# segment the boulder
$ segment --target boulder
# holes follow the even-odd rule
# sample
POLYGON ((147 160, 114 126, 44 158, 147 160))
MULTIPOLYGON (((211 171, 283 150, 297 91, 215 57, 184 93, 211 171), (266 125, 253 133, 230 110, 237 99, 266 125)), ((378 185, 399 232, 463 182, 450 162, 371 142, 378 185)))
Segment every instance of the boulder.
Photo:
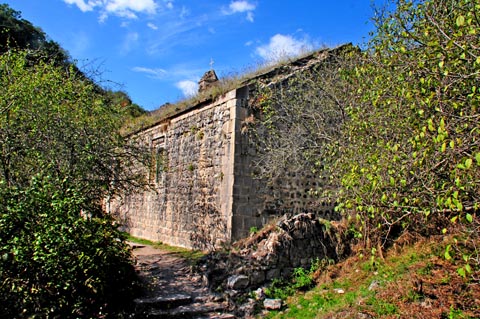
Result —
POLYGON ((263 303, 265 309, 270 310, 280 310, 282 307, 282 300, 280 299, 265 299, 263 303))
POLYGON ((232 275, 234 276, 230 276, 227 280, 227 288, 235 290, 247 288, 249 284, 249 279, 247 276, 243 275, 232 275))

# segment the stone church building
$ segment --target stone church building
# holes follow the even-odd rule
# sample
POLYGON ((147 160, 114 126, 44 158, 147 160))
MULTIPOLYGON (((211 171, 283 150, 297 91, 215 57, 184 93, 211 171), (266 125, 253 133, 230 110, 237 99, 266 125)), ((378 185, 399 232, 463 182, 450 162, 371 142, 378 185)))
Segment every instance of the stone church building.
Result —
MULTIPOLYGON (((150 183, 150 189, 126 195, 110 204, 110 210, 124 226, 125 230, 134 236, 184 247, 207 249, 247 236, 253 228, 260 228, 280 213, 295 212, 309 205, 317 212, 332 213, 332 207, 313 202, 303 191, 305 187, 305 177, 301 177, 286 187, 282 200, 278 201, 265 181, 254 177, 252 163, 257 153, 257 147, 242 129, 252 114, 250 108, 257 85, 270 85, 283 81, 324 61, 343 47, 321 50, 254 76, 241 82, 237 87, 223 94, 213 97, 207 94, 204 99, 163 116, 156 123, 131 134, 130 138, 149 147, 152 153, 152 166, 144 169, 150 183)), ((215 86, 218 80, 214 71, 210 69, 200 81, 198 90, 208 90, 215 86)))

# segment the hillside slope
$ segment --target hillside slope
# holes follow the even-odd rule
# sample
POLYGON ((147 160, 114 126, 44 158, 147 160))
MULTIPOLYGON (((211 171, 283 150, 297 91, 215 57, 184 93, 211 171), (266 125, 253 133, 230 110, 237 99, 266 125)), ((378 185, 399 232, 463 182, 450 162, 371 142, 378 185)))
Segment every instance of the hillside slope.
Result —
POLYGON ((272 318, 433 318, 480 318, 480 287, 477 274, 465 279, 457 271, 459 265, 445 259, 445 247, 452 238, 439 236, 421 240, 413 244, 404 238, 403 244, 399 241, 388 251, 383 260, 366 259, 360 254, 328 267, 315 273, 317 285, 309 292, 299 292, 287 299, 284 309, 263 314, 261 317, 272 318))

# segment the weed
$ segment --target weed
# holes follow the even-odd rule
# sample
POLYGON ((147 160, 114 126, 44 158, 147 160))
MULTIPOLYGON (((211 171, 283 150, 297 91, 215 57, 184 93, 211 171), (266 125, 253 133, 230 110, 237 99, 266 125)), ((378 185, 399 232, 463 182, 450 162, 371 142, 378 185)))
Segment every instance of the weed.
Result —
POLYGON ((424 297, 423 295, 418 293, 418 292, 411 290, 407 292, 407 294, 403 300, 406 302, 417 302, 423 299, 424 297))
POLYGON ((276 278, 271 282, 271 284, 265 289, 265 293, 266 297, 271 298, 280 299, 284 300, 288 297, 294 294, 295 290, 290 284, 288 281, 283 280, 276 278))
POLYGON ((304 268, 300 267, 299 268, 295 268, 293 272, 293 282, 294 280, 293 288, 297 290, 305 290, 311 287, 314 281, 313 280, 311 271, 306 271, 304 268))
POLYGON ((194 135, 199 131, 199 128, 196 126, 191 126, 190 128, 190 132, 193 136, 194 135))
POLYGON ((374 311, 379 315, 392 315, 396 313, 397 313, 397 307, 393 304, 381 299, 377 298, 375 294, 373 294, 367 299, 366 304, 372 306, 372 310, 374 311))
POLYGON ((449 274, 446 275, 446 276, 441 279, 441 284, 449 284, 451 280, 451 278, 449 274))
POLYGON ((252 226, 251 228, 250 226, 249 233, 252 235, 258 232, 259 231, 258 227, 252 226))
POLYGON ((457 309, 456 309, 452 306, 450 306, 450 310, 448 314, 448 319, 459 319, 466 318, 466 317, 461 310, 457 309))
POLYGON ((294 294, 297 290, 305 291, 313 287, 315 283, 313 274, 323 265, 329 261, 317 259, 314 261, 312 261, 310 268, 307 270, 302 267, 295 268, 290 279, 291 280, 286 280, 274 279, 270 285, 265 292, 266 296, 270 298, 278 298, 284 300, 288 297, 294 294))

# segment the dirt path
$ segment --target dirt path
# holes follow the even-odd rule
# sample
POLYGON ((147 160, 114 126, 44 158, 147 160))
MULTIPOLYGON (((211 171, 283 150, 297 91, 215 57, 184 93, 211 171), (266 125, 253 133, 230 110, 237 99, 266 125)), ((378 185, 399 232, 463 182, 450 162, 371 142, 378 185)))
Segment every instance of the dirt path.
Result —
POLYGON ((191 268, 186 260, 173 253, 154 248, 150 246, 133 244, 133 252, 137 260, 137 269, 142 279, 145 281, 149 288, 148 294, 155 297, 166 296, 177 294, 186 294, 195 297, 209 294, 208 288, 204 284, 200 275, 193 274, 191 268))
POLYGON ((144 318, 233 318, 229 315, 224 313, 227 304, 218 296, 209 291, 201 275, 193 272, 191 267, 186 260, 173 253, 155 248, 151 246, 129 243, 133 248, 133 253, 137 260, 136 269, 146 288, 145 296, 136 300, 137 308, 137 317, 144 318))

